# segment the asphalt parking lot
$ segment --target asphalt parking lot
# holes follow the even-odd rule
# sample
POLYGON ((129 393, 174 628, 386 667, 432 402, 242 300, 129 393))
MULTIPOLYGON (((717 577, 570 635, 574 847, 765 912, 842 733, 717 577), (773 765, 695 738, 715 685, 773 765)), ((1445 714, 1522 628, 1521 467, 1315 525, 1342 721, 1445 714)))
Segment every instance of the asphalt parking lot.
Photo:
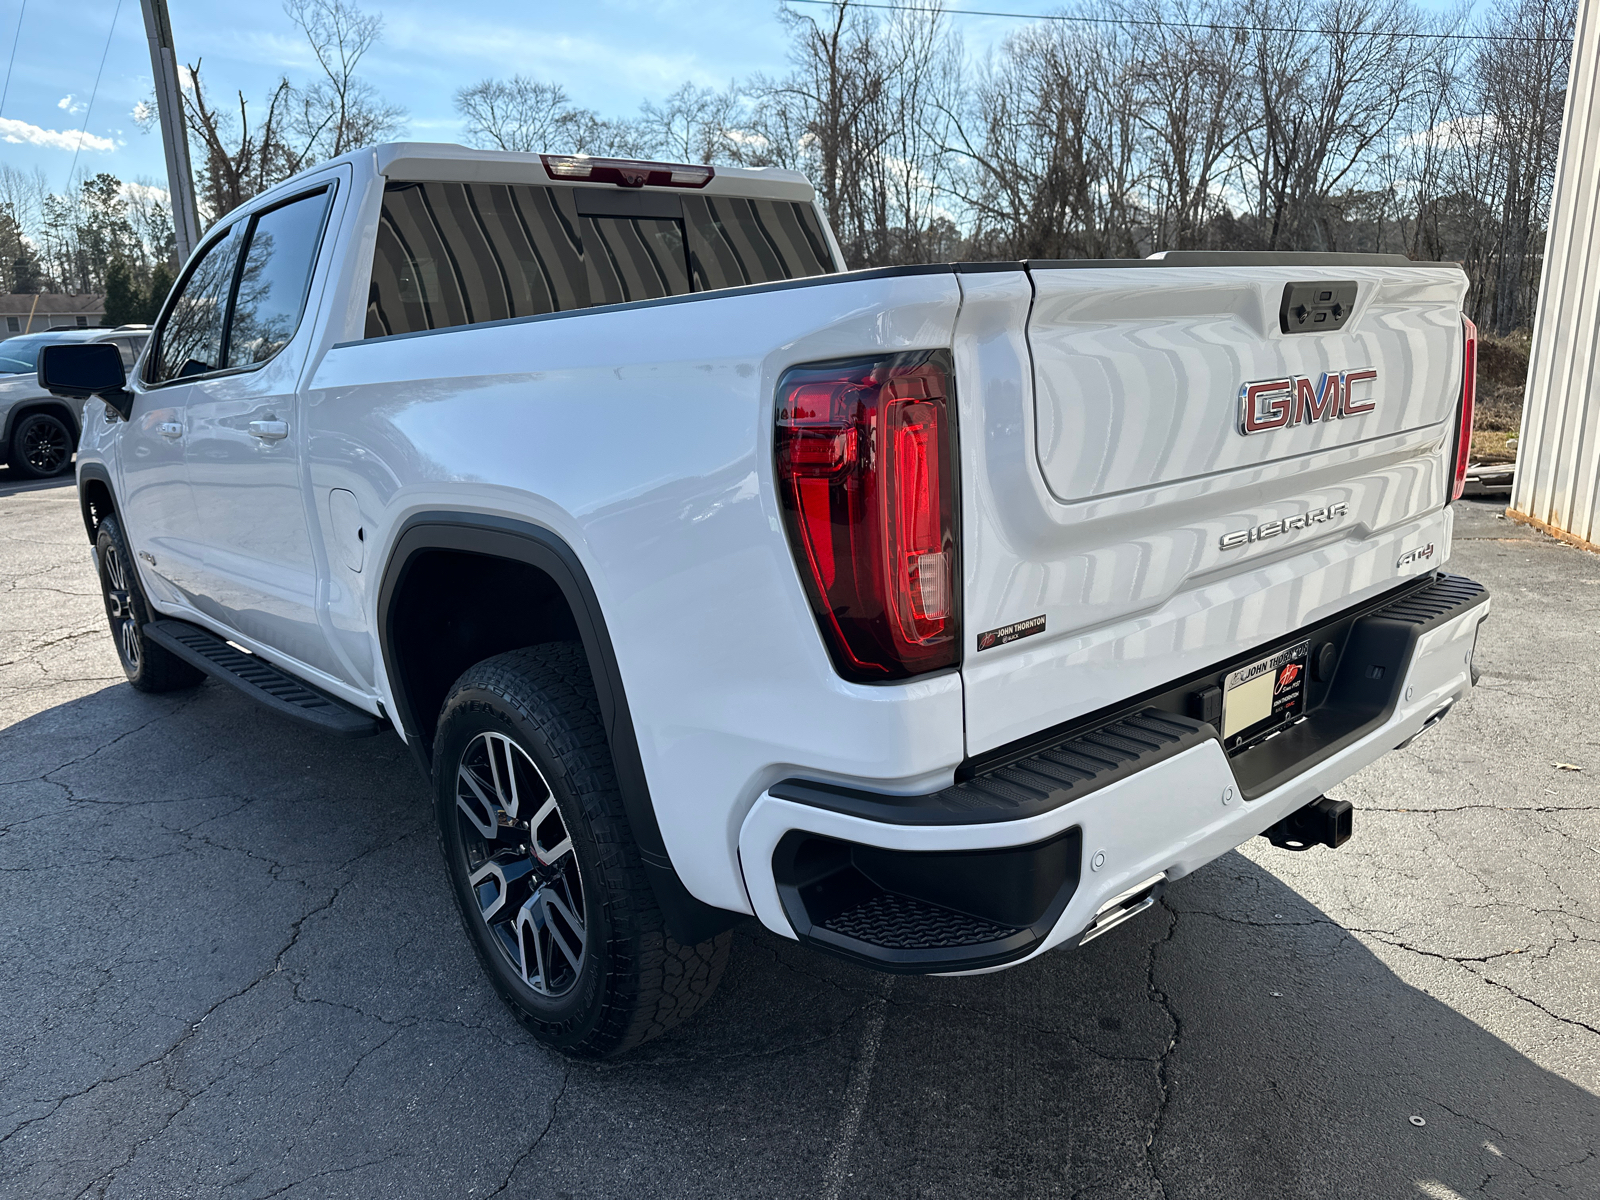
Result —
POLYGON ((1600 1195, 1600 561, 1498 517, 1502 501, 1463 502, 1452 568, 1489 584, 1496 609, 1477 650, 1484 681, 1441 726, 1337 789, 1357 806, 1355 839, 1341 850, 1290 854, 1258 840, 1172 887, 1162 906, 1082 951, 1061 951, 1011 972, 962 980, 887 978, 803 951, 753 925, 741 929, 721 992, 691 1024, 614 1065, 573 1064, 536 1046, 503 1009, 480 973, 450 907, 422 778, 394 737, 343 743, 285 722, 218 684, 155 698, 124 684, 106 627, 72 486, 16 486, 0 475, 0 1196, 625 1196, 1538 1197, 1600 1195))

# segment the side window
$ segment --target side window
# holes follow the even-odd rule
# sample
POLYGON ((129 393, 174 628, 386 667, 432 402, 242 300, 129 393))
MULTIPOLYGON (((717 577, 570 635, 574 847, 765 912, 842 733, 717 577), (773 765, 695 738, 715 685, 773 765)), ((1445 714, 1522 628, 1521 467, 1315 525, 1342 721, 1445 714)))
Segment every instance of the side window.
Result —
POLYGON ((185 281, 162 328, 157 332, 158 342, 156 359, 149 368, 148 382, 159 383, 181 377, 209 372, 220 367, 228 295, 231 290, 243 223, 238 222, 204 251, 185 281))
POLYGON ((124 371, 131 370, 136 357, 136 353, 132 343, 127 339, 103 339, 108 344, 116 346, 123 363, 124 371))
POLYGON ((227 337, 226 367, 244 367, 265 362, 282 349, 296 329, 304 308, 331 193, 326 189, 257 215, 250 231, 227 337))

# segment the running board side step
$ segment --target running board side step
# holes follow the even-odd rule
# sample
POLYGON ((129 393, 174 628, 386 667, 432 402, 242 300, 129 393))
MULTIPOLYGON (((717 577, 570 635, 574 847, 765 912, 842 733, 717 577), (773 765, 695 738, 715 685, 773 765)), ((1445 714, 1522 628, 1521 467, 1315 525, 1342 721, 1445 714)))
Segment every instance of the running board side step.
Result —
POLYGON ((171 618, 147 623, 142 629, 146 637, 192 666, 234 687, 277 713, 340 737, 357 738, 372 736, 383 730, 382 720, 310 686, 258 656, 242 650, 198 625, 171 618))

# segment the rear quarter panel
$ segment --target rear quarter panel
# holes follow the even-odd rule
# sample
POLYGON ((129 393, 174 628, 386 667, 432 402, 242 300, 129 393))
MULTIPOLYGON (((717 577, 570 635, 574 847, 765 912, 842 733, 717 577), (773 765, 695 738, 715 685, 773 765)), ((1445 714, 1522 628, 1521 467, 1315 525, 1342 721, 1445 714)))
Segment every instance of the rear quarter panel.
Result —
POLYGON ((354 491, 376 556, 359 575, 334 565, 334 588, 376 629, 376 591, 395 531, 411 513, 445 508, 506 516, 543 525, 568 541, 590 575, 613 642, 667 849, 690 892, 715 905, 748 911, 737 862, 737 831, 747 808, 766 786, 802 767, 809 776, 876 780, 887 790, 915 791, 948 780, 963 754, 961 680, 954 670, 903 685, 848 685, 833 672, 781 530, 771 471, 773 395, 781 371, 798 362, 950 344, 960 296, 954 275, 946 273, 796 287, 339 345, 324 356, 306 394, 312 500, 323 515, 332 487, 354 491))

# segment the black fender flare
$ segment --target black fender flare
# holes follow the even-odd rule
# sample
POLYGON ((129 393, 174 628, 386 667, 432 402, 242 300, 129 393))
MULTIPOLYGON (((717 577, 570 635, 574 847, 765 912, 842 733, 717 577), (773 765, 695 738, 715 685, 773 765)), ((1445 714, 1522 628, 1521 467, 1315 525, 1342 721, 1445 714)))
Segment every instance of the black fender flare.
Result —
POLYGON ((92 480, 103 484, 112 499, 113 506, 116 506, 116 491, 109 471, 103 463, 92 461, 77 464, 77 488, 81 512, 87 535, 91 545, 95 544, 98 523, 92 510, 86 482, 92 480))
POLYGON ((744 920, 744 914, 714 907, 693 896, 682 883, 668 855, 649 791, 634 726, 613 647, 596 594, 581 561, 566 542, 553 531, 532 523, 470 512, 424 511, 407 518, 398 530, 381 578, 377 604, 377 627, 384 668, 396 709, 392 715, 422 769, 432 779, 432 746, 422 735, 393 652, 394 599, 418 555, 431 550, 452 550, 525 563, 547 574, 560 588, 577 625, 589 663, 611 749, 624 809, 670 935, 681 944, 695 945, 744 920))

